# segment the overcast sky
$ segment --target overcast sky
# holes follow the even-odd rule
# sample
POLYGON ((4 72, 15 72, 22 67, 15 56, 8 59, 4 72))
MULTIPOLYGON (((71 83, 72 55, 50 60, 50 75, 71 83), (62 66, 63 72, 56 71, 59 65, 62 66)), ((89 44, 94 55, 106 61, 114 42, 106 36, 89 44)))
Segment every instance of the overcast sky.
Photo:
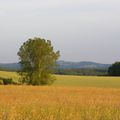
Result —
POLYGON ((19 49, 23 42, 30 38, 39 37, 51 40, 56 50, 61 50, 61 60, 74 61, 92 61, 104 63, 111 63, 120 60, 120 0, 0 0, 0 62, 4 63, 9 62, 17 62, 18 60, 17 53, 19 49))

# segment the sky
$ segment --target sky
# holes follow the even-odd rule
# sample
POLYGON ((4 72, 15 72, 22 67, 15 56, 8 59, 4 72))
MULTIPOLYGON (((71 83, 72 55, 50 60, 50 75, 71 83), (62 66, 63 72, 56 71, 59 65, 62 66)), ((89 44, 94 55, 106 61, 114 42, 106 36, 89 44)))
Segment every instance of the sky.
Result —
POLYGON ((18 58, 17 53, 21 45, 30 38, 39 37, 46 39, 51 40, 54 46, 55 50, 60 50, 61 54, 60 60, 73 61, 91 61, 103 63, 112 63, 116 61, 120 61, 120 0, 0 0, 0 63, 9 63, 18 62, 18 58))

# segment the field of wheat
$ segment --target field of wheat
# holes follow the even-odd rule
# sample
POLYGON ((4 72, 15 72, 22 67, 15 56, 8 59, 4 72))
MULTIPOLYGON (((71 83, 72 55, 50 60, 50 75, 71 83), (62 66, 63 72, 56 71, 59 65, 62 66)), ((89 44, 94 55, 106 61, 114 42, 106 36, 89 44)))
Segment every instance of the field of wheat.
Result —
MULTIPOLYGON (((69 76, 56 76, 57 78, 56 82, 51 86, 24 86, 26 85, 19 86, 15 86, 11 85, 7 86, 1 85, 0 88, 0 120, 120 120, 120 78, 99 77, 69 76)), ((0 72, 0 77, 13 78, 14 80, 18 80, 18 76, 16 73, 10 72, 0 72)))
POLYGON ((76 88, 70 87, 55 87, 49 86, 43 87, 23 86, 0 86, 0 120, 120 120, 120 89, 110 88, 80 88, 74 87, 76 88))

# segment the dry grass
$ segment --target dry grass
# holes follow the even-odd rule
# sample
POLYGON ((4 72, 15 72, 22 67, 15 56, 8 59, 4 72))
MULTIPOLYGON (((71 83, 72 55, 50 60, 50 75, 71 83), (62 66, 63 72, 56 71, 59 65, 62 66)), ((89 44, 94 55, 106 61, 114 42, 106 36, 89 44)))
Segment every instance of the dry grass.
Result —
MULTIPOLYGON (((57 75, 57 81, 52 85, 54 86, 39 87, 27 86, 0 86, 0 120, 120 120, 120 78, 110 77, 103 77, 71 76, 61 76, 57 75)), ((15 72, 1 72, 0 70, 0 77, 13 78, 13 80, 17 81, 19 77, 15 72)))
POLYGON ((76 88, 70 87, 51 87, 49 86, 43 87, 23 86, 0 86, 0 120, 120 120, 120 89, 112 88, 80 88, 74 87, 76 88))

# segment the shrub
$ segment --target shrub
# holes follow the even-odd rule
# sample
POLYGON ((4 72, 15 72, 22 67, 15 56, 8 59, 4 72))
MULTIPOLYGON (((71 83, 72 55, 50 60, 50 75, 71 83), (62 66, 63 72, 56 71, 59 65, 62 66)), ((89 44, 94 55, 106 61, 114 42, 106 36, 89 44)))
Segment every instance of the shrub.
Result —
POLYGON ((12 84, 13 82, 14 81, 10 78, 4 78, 2 79, 3 81, 4 86, 5 85, 12 84))
POLYGON ((13 81, 12 84, 15 85, 22 85, 22 83, 21 82, 13 81))
POLYGON ((114 62, 116 63, 112 64, 113 65, 109 67, 108 71, 108 75, 113 76, 120 76, 120 62, 114 62))

